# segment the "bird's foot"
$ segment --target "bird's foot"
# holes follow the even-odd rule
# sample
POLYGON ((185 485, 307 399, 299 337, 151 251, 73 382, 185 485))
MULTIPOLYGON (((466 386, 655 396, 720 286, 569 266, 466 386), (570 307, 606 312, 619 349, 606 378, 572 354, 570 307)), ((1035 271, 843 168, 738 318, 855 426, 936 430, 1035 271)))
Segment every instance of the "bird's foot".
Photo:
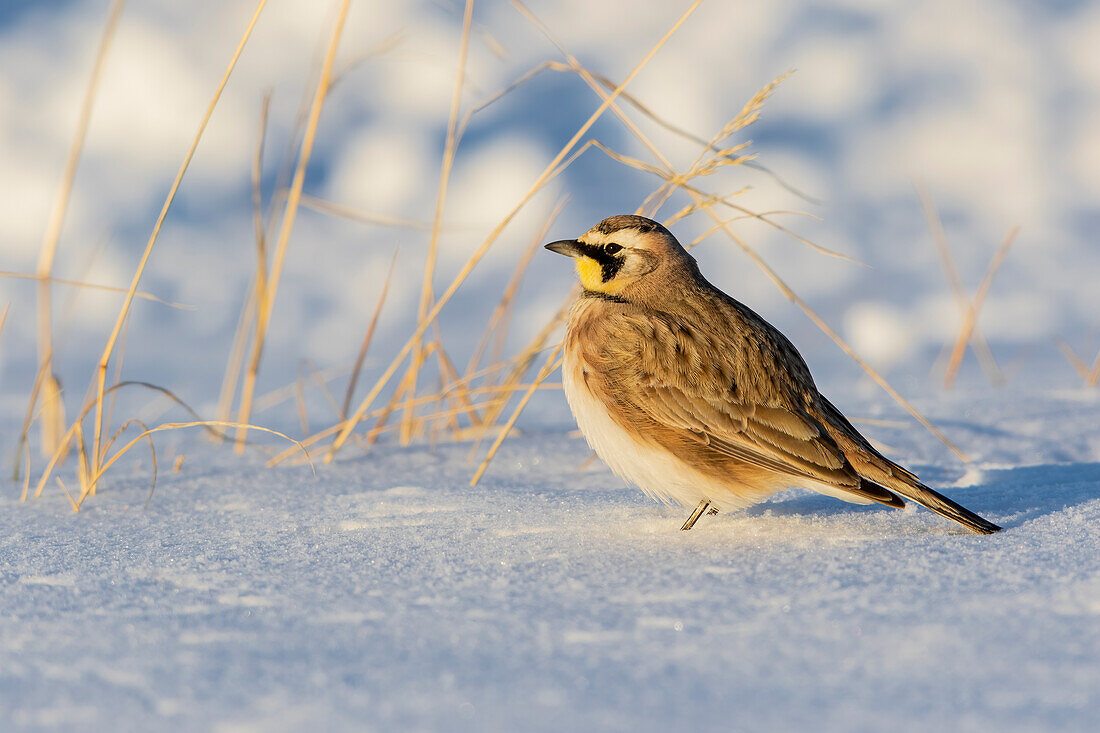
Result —
MULTIPOLYGON (((703 499, 698 505, 690 516, 681 528, 681 531, 691 530, 700 517, 704 514, 710 505, 709 500, 703 499)), ((716 513, 718 510, 712 510, 712 513, 716 513)))

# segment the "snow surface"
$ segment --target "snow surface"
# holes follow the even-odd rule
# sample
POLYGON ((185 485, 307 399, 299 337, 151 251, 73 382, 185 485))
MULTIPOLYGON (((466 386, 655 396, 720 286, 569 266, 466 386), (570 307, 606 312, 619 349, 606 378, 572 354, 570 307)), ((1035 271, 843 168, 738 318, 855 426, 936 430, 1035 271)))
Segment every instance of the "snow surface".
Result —
MULTIPOLYGON (((59 490, 22 505, 13 484, 0 501, 0 725, 3 729, 420 730, 1093 730, 1100 711, 1100 444, 1095 436, 1095 394, 1029 395, 989 391, 955 396, 924 406, 977 460, 970 468, 943 456, 944 448, 919 428, 866 428, 892 445, 892 453, 961 502, 1006 527, 998 536, 972 536, 918 507, 899 511, 851 505, 803 491, 791 491, 743 513, 704 518, 691 533, 678 531, 687 511, 659 506, 619 482, 598 461, 578 471, 589 451, 567 428, 533 430, 507 442, 480 486, 469 488, 468 445, 378 446, 368 455, 351 448, 331 466, 269 469, 190 439, 161 447, 164 467, 175 450, 188 454, 181 474, 164 473, 146 510, 147 471, 120 471, 74 516, 59 490)), ((842 399, 853 414, 884 407, 884 397, 842 399)))

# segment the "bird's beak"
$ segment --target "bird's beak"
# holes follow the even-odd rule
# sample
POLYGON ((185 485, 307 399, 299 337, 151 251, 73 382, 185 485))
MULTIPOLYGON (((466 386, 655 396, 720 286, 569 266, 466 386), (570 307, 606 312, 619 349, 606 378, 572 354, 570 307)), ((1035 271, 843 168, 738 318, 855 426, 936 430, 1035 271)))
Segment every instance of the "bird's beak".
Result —
POLYGON ((545 245, 545 249, 549 250, 553 252, 575 258, 582 254, 578 246, 579 242, 576 240, 560 240, 545 245))

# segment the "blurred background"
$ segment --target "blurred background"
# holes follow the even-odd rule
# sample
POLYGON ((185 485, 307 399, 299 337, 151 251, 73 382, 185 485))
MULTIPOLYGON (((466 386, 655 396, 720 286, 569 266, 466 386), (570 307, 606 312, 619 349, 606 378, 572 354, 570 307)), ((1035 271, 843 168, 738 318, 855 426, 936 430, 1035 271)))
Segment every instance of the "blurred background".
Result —
MULTIPOLYGON (((1021 229, 988 291, 978 324, 1009 387, 1068 390, 1085 382, 1068 351, 1090 367, 1098 350, 1100 247, 1100 4, 980 0, 794 2, 706 0, 626 89, 666 123, 708 141, 764 85, 793 68, 754 122, 730 141, 750 143, 758 169, 735 165, 695 182, 723 196, 748 187, 736 201, 755 212, 784 211, 771 218, 798 235, 864 264, 828 257, 759 219, 730 224, 813 309, 905 395, 940 391, 946 356, 964 318, 930 228, 929 202, 940 219, 963 291, 971 298, 1008 231, 1021 229)), ((319 369, 349 370, 396 251, 398 264, 364 371, 367 388, 414 330, 461 40, 463 3, 354 1, 343 33, 304 186, 307 199, 292 230, 256 393, 292 383, 307 358, 319 369), (334 215, 315 200, 344 206, 369 222, 334 215)), ((266 92, 272 93, 261 177, 265 212, 295 158, 295 125, 311 93, 336 15, 335 4, 310 0, 270 0, 217 107, 150 259, 139 289, 190 309, 137 300, 130 316, 123 377, 166 385, 207 415, 217 403, 231 343, 256 267, 250 168, 266 92)), ((53 277, 126 288, 174 176, 255 5, 251 2, 130 0, 109 49, 56 254, 53 277)), ((34 274, 110 5, 109 1, 8 1, 0 5, 0 270, 34 274)), ((443 215, 434 292, 439 293, 601 101, 576 74, 549 68, 473 115, 458 148, 443 215)), ((634 211, 662 181, 591 148, 520 210, 439 317, 444 342, 455 361, 464 365, 515 267, 559 201, 569 197, 547 240, 576 236, 605 216, 634 211)), ((686 9, 689 3, 573 2, 530 0, 529 8, 585 67, 619 83, 686 9)), ((694 250, 707 277, 788 333, 829 394, 871 385, 863 372, 728 239, 719 233, 694 250)), ((463 115, 545 61, 564 61, 556 47, 510 2, 475 3, 461 107, 463 115)), ((79 403, 120 308, 121 295, 53 285, 54 361, 70 413, 79 403)), ((0 340, 0 390, 11 415, 21 415, 37 371, 35 282, 0 277, 0 306, 11 305, 0 340)), ((569 264, 539 249, 518 293, 507 340, 514 352, 553 316, 574 283, 569 264)), ((680 171, 696 160, 701 146, 626 105, 627 112, 680 171)), ((610 112, 587 134, 616 151, 653 163, 653 157, 610 112)), ((537 401, 533 420, 567 423, 564 400, 557 393, 537 401)), ((685 244, 711 228, 712 220, 697 213, 672 226, 685 244)), ((988 384, 989 379, 969 352, 960 371, 960 385, 988 384)), ((666 219, 689 202, 677 194, 656 215, 666 219)), ((332 414, 315 394, 309 410, 332 414)))

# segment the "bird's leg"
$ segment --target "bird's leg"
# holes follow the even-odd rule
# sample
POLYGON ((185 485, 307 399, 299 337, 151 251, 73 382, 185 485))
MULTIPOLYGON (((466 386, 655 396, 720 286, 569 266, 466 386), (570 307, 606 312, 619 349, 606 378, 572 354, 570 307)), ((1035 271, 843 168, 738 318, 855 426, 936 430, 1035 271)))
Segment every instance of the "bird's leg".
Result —
POLYGON ((691 515, 681 528, 681 531, 691 530, 699 518, 700 518, 710 505, 710 501, 704 498, 697 506, 691 515))
POLYGON ((719 511, 716 507, 711 507, 709 511, 706 513, 709 515, 716 515, 720 512, 719 511))

